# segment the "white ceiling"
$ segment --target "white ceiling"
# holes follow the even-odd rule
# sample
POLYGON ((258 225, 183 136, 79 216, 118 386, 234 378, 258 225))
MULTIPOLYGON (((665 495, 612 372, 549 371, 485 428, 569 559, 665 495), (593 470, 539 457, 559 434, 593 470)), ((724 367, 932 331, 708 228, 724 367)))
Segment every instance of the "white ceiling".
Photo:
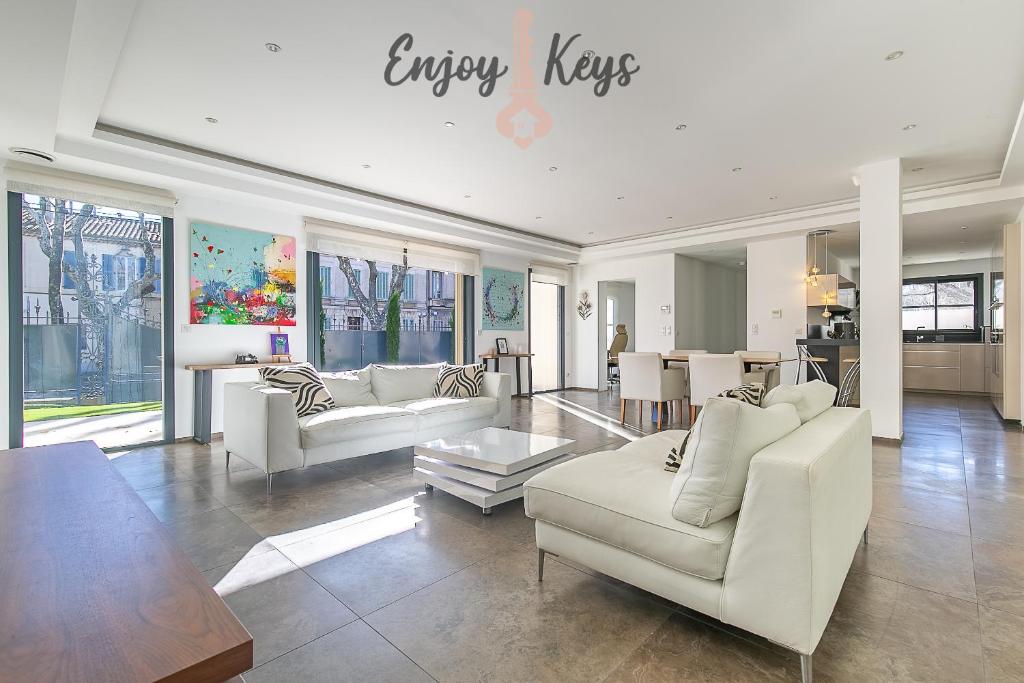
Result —
MULTIPOLYGON (((924 212, 905 215, 903 221, 904 264, 930 263, 973 259, 990 257, 1003 225, 1014 222, 1024 206, 1022 199, 1014 199, 970 206, 963 206, 945 210, 924 212)), ((830 252, 855 268, 859 263, 859 231, 856 222, 835 227, 836 233, 830 236, 829 244, 830 252)), ((819 242, 820 254, 824 249, 824 242, 819 242)))
POLYGON ((99 116, 106 124, 577 243, 589 243, 853 197, 850 176, 861 163, 897 156, 905 158, 909 187, 999 172, 1024 93, 1024 3, 1014 0, 969 3, 953 0, 810 2, 806 0, 626 3, 586 0, 556 3, 398 1, 383 3, 251 0, 140 1, 99 116), (603 56, 634 52, 641 67, 632 84, 597 99, 588 84, 540 87, 538 98, 554 119, 552 132, 524 151, 496 132, 495 116, 508 101, 511 74, 500 80, 493 96, 480 98, 473 82, 454 82, 446 97, 435 98, 424 81, 391 88, 382 81, 388 48, 406 30, 415 36, 414 55, 496 55, 507 65, 511 60, 512 16, 521 5, 534 8, 534 71, 538 78, 552 32, 583 33, 570 54, 589 49, 603 56), (897 48, 906 54, 893 62, 883 58, 897 48), (263 48, 267 41, 283 46, 276 55, 263 48))

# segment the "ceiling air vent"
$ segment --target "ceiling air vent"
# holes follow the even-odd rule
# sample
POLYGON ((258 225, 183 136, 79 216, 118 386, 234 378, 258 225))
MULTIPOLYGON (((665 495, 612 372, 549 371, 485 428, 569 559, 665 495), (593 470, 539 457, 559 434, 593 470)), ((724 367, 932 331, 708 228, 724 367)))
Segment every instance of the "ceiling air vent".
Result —
POLYGON ((51 163, 55 161, 55 158, 50 154, 37 150, 26 148, 16 147, 12 147, 8 150, 13 154, 23 157, 46 162, 51 163))

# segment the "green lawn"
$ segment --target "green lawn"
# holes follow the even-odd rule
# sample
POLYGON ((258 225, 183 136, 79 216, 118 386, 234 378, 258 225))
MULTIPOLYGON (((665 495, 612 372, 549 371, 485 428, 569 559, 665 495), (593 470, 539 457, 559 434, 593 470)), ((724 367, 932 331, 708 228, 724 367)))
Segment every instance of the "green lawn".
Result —
POLYGON ((31 407, 24 410, 24 422, 30 422, 70 418, 89 417, 148 411, 158 411, 162 409, 162 403, 159 401, 147 402, 122 403, 102 405, 79 405, 31 407))

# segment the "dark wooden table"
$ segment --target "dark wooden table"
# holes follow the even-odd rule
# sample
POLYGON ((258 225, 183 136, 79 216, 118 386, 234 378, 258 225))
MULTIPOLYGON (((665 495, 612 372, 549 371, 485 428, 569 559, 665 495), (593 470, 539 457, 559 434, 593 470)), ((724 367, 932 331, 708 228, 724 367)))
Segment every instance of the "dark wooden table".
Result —
POLYGON ((505 358, 510 358, 514 359, 516 370, 516 396, 526 395, 531 397, 533 393, 532 368, 532 358, 534 354, 530 353, 518 353, 498 354, 494 352, 482 354, 479 356, 483 361, 486 371, 488 364, 488 360, 494 360, 494 371, 498 373, 500 359, 505 358), (523 394, 522 389, 521 368, 520 359, 524 358, 527 360, 528 376, 528 392, 523 394))
POLYGON ((123 681, 204 682, 225 681, 249 669, 253 661, 252 638, 184 553, 176 546, 161 524, 93 442, 0 451, 0 654, 0 679, 7 681, 81 681, 113 683, 123 681))
POLYGON ((189 364, 184 367, 194 372, 193 421, 193 439, 202 444, 208 444, 212 437, 212 398, 213 370, 252 369, 282 365, 295 365, 291 362, 259 362, 261 363, 239 364, 232 363, 222 364, 189 364))

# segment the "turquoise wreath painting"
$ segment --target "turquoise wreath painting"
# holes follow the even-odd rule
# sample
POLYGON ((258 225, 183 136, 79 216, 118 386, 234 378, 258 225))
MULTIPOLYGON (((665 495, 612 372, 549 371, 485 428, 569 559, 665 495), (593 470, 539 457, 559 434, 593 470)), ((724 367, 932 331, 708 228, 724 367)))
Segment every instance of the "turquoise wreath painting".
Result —
POLYGON ((508 271, 483 267, 482 272, 482 297, 483 303, 482 330, 524 330, 525 320, 525 273, 508 271))

